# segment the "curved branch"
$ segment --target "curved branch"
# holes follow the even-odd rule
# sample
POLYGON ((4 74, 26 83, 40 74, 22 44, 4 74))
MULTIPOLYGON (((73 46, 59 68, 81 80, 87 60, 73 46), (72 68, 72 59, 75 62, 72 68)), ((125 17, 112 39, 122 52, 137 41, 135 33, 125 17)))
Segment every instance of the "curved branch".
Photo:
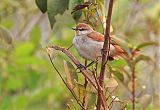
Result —
MULTIPOLYGON (((62 52, 68 56, 77 67, 80 67, 78 66, 82 65, 71 53, 70 51, 63 47, 57 46, 51 45, 53 46, 48 47, 51 48, 53 48, 54 49, 62 52)), ((97 90, 97 86, 94 79, 89 75, 89 70, 84 68, 79 68, 79 69, 85 78, 91 83, 93 87, 97 90)))
POLYGON ((65 81, 64 79, 54 64, 52 60, 50 55, 49 54, 48 52, 48 56, 51 63, 53 67, 60 77, 63 82, 69 90, 77 102, 83 109, 84 110, 86 110, 83 106, 81 101, 78 99, 76 95, 68 85, 65 81))

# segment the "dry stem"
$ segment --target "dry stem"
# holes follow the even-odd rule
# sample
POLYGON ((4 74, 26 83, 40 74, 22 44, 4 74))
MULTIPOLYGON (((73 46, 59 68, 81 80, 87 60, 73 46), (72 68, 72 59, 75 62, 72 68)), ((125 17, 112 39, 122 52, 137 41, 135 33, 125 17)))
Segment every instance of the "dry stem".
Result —
POLYGON ((78 99, 76 95, 68 85, 65 81, 64 79, 58 70, 55 66, 52 60, 50 55, 48 54, 50 61, 53 67, 60 77, 63 82, 69 90, 77 102, 83 109, 84 110, 88 110, 84 108, 81 101, 78 99))
POLYGON ((110 47, 110 25, 112 12, 113 4, 113 0, 110 0, 109 5, 108 13, 106 21, 106 26, 105 35, 105 39, 102 51, 102 59, 101 70, 100 74, 99 83, 101 87, 102 88, 98 88, 98 95, 97 106, 97 110, 101 110, 101 106, 103 105, 104 109, 107 110, 108 110, 108 106, 103 102, 107 102, 103 100, 105 99, 104 96, 105 98, 104 89, 104 80, 105 76, 106 64, 108 60, 109 53, 110 47), (103 95, 103 99, 102 97, 103 95))
MULTIPOLYGON (((58 50, 62 52, 68 56, 77 67, 78 67, 82 64, 71 54, 71 52, 65 48, 58 46, 52 46, 49 48, 52 48, 56 50, 58 50)), ((92 78, 88 72, 90 70, 83 68, 79 68, 79 69, 84 76, 93 86, 97 91, 97 86, 94 79, 92 78)))

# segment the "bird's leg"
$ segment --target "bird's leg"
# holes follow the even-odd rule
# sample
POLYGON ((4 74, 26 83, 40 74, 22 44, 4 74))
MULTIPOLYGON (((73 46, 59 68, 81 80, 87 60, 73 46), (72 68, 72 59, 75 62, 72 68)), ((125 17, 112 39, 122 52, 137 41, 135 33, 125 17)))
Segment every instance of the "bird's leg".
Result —
POLYGON ((72 44, 66 49, 68 50, 74 45, 72 44))
POLYGON ((85 69, 89 67, 94 64, 95 61, 93 61, 87 65, 83 66, 85 65, 80 64, 78 65, 76 70, 80 68, 84 68, 85 69))
POLYGON ((87 60, 85 58, 85 66, 87 66, 87 60))
MULTIPOLYGON (((86 89, 88 82, 86 78, 85 77, 85 81, 84 85, 85 89, 86 89)), ((85 65, 87 68, 87 60, 85 58, 85 65)))
POLYGON ((86 66, 85 66, 81 64, 79 64, 78 66, 77 64, 77 69, 75 70, 82 68, 86 69, 86 66))

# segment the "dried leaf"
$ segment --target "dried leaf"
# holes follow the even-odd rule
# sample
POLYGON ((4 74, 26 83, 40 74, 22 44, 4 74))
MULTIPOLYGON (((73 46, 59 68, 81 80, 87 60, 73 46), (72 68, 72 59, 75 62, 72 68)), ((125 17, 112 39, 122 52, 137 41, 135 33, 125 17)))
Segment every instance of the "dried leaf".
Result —
POLYGON ((36 0, 36 2, 35 0, 36 4, 43 14, 44 13, 47 11, 47 0, 36 0))
POLYGON ((82 2, 83 4, 83 0, 70 0, 69 3, 69 10, 72 10, 79 6, 82 2))
POLYGON ((64 66, 66 77, 67 83, 71 89, 73 89, 75 85, 74 83, 76 79, 77 82, 78 80, 78 76, 74 67, 69 61, 65 61, 64 59, 64 66))
POLYGON ((84 2, 83 4, 79 4, 75 6, 72 12, 73 14, 75 12, 83 9, 90 6, 92 3, 90 2, 84 2))
MULTIPOLYGON (((70 0, 69 3, 69 10, 71 10, 72 11, 75 7, 76 6, 82 3, 83 3, 84 0, 70 0)), ((72 14, 73 18, 77 21, 79 20, 82 14, 82 11, 78 11, 72 14)))
POLYGON ((52 59, 54 59, 55 58, 57 54, 57 50, 54 49, 50 47, 47 48, 47 53, 49 54, 52 59))
POLYGON ((76 91, 77 95, 78 95, 79 99, 83 99, 83 98, 86 94, 87 93, 85 88, 83 87, 85 86, 81 84, 76 81, 74 81, 76 84, 76 89, 75 87, 76 91))
POLYGON ((105 82, 105 88, 109 91, 107 92, 112 92, 117 88, 118 84, 118 82, 113 78, 107 79, 106 77, 105 82))
POLYGON ((105 87, 110 88, 114 88, 118 86, 118 82, 113 78, 107 79, 106 77, 105 82, 105 87))

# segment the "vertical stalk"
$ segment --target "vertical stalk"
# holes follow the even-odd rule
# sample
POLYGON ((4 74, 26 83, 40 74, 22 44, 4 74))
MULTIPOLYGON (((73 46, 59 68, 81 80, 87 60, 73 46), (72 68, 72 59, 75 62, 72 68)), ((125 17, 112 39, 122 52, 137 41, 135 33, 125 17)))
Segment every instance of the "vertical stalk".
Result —
POLYGON ((103 99, 105 99, 104 88, 104 80, 105 76, 106 64, 107 63, 110 49, 110 25, 112 12, 113 4, 113 0, 110 0, 109 5, 108 13, 106 21, 106 25, 105 36, 104 34, 105 39, 102 51, 102 57, 101 70, 99 79, 99 83, 100 87, 98 87, 98 95, 97 104, 97 108, 95 109, 100 110, 101 110, 102 106, 102 104, 105 110, 109 110, 108 107, 105 102, 107 102, 103 99))
POLYGON ((132 60, 131 70, 132 72, 132 110, 135 110, 135 65, 132 60))

